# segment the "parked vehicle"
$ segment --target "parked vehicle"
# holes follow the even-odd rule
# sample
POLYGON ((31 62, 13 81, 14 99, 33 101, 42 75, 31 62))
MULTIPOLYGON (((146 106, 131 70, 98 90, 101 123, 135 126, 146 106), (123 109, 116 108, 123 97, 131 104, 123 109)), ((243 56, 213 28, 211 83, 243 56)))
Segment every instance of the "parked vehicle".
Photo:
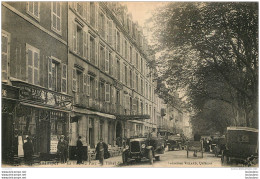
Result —
POLYGON ((155 158, 157 161, 160 160, 160 155, 158 154, 163 154, 164 152, 164 139, 162 138, 132 138, 127 140, 127 144, 122 154, 122 159, 124 164, 127 164, 130 160, 134 160, 138 162, 139 162, 143 159, 148 159, 151 165, 152 163, 153 165, 153 159, 155 158))
POLYGON ((226 148, 227 149, 223 150, 221 160, 223 165, 230 163, 234 161, 237 163, 242 163, 249 166, 258 161, 258 130, 253 128, 243 127, 229 127, 227 128, 226 141, 226 148))
POLYGON ((171 135, 173 136, 168 136, 168 138, 166 142, 168 147, 168 149, 169 151, 177 149, 180 150, 182 149, 182 144, 183 146, 182 142, 182 138, 180 136, 176 135, 171 135))
POLYGON ((218 155, 221 155, 223 150, 225 150, 226 146, 224 145, 226 145, 226 141, 225 136, 221 136, 223 137, 214 138, 212 142, 211 148, 216 157, 218 157, 218 155))

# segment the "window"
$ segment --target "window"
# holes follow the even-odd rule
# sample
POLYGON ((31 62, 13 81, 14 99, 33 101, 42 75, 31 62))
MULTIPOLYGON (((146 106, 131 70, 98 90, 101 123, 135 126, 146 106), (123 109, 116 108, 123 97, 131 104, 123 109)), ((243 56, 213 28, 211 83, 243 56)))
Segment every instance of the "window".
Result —
POLYGON ((57 91, 58 85, 57 86, 58 82, 58 67, 59 63, 53 59, 51 58, 49 58, 48 73, 48 83, 49 89, 54 90, 52 91, 57 91))
POLYGON ((105 72, 108 73, 110 72, 110 68, 109 70, 110 65, 111 53, 108 49, 106 49, 105 62, 105 72))
POLYGON ((96 91, 95 82, 95 78, 92 76, 90 76, 90 92, 89 93, 90 97, 94 97, 95 99, 95 89, 96 91))
POLYGON ((127 66, 125 65, 124 73, 125 77, 124 75, 125 81, 126 86, 127 84, 127 76, 128 78, 127 71, 127 66))
POLYGON ((36 2, 35 0, 35 2, 31 1, 32 2, 27 2, 27 13, 33 17, 37 20, 39 21, 40 19, 40 11, 39 13, 40 9, 40 2, 36 2))
POLYGON ((117 78, 120 82, 120 62, 118 58, 117 61, 117 78))
POLYGON ((130 45, 130 63, 132 64, 133 63, 132 60, 132 55, 133 51, 132 53, 132 47, 130 45))
POLYGON ((90 2, 90 25, 93 27, 95 27, 95 25, 96 19, 95 21, 96 17, 95 19, 96 14, 95 3, 94 2, 90 2))
POLYGON ((127 51, 128 53, 128 47, 127 49, 128 45, 127 47, 127 41, 125 39, 125 52, 124 50, 125 54, 124 55, 127 60, 128 55, 127 51))
POLYGON ((62 79, 61 84, 61 92, 66 93, 67 93, 67 65, 66 64, 62 64, 62 76, 61 81, 62 79))
POLYGON ((100 81, 100 99, 101 101, 105 101, 105 95, 106 97, 105 92, 106 92, 105 89, 106 91, 105 87, 105 83, 102 81, 100 81))
POLYGON ((82 26, 77 25, 77 23, 75 22, 73 22, 73 48, 74 52, 75 52, 80 55, 83 55, 83 31, 81 27, 82 26))
POLYGON ((138 54, 137 52, 136 54, 136 66, 137 70, 139 67, 138 54))
POLYGON ((83 83, 83 73, 81 71, 77 70, 76 71, 76 75, 77 87, 77 91, 78 93, 82 93, 83 89, 83 85, 82 87, 83 83))
POLYGON ((84 29, 83 36, 83 57, 87 59, 88 59, 88 32, 85 30, 84 29))
POLYGON ((76 70, 74 67, 72 70, 72 91, 76 92, 77 88, 77 84, 76 75, 76 70))
POLYGON ((151 99, 151 86, 149 84, 149 99, 151 99))
POLYGON ((140 64, 141 62, 141 68, 140 66, 141 69, 142 74, 143 72, 143 59, 141 58, 140 64))
POLYGON ((136 91, 138 91, 138 74, 136 72, 136 91))
POLYGON ((109 51, 109 58, 108 56, 109 60, 109 63, 108 61, 109 65, 109 71, 110 75, 114 76, 114 72, 113 63, 113 57, 112 52, 109 51))
POLYGON ((130 78, 130 86, 132 89, 133 85, 133 81, 132 74, 133 76, 131 68, 129 73, 131 74, 129 74, 130 78))
POLYGON ((144 92, 143 87, 143 78, 141 76, 141 94, 143 95, 144 92))
POLYGON ((104 37, 105 39, 105 17, 103 13, 102 13, 100 9, 99 11, 98 26, 99 33, 103 39, 104 37))
POLYGON ((60 33, 61 31, 61 3, 59 2, 52 2, 52 27, 51 25, 53 31, 60 33))
POLYGON ((120 32, 117 31, 116 35, 117 33, 116 38, 116 48, 117 52, 121 53, 120 52, 120 32))
POLYGON ((105 85, 105 100, 106 102, 110 102, 110 85, 111 84, 107 83, 105 85))
POLYGON ((145 87, 146 89, 146 97, 149 98, 148 89, 148 84, 147 82, 145 87))
POLYGON ((27 44, 26 46, 27 56, 27 79, 28 83, 35 84, 35 85, 39 85, 39 59, 40 51, 34 47, 31 46, 27 44))
POLYGON ((112 43, 113 34, 112 31, 113 33, 113 28, 112 24, 113 26, 112 22, 114 21, 110 20, 108 22, 108 42, 111 46, 113 42, 112 43))
POLYGON ((94 37, 90 36, 90 48, 89 46, 90 50, 90 60, 93 64, 97 63, 95 61, 95 41, 94 37))
POLYGON ((7 81, 8 79, 9 67, 8 63, 9 65, 9 60, 10 50, 9 46, 10 42, 10 34, 6 32, 3 32, 3 29, 2 32, 2 81, 7 81))
POLYGON ((120 102, 120 91, 118 89, 116 92, 116 102, 119 106, 120 102))
POLYGON ((105 50, 104 46, 100 45, 99 51, 100 49, 99 54, 100 55, 99 58, 100 62, 101 70, 105 71, 105 50))

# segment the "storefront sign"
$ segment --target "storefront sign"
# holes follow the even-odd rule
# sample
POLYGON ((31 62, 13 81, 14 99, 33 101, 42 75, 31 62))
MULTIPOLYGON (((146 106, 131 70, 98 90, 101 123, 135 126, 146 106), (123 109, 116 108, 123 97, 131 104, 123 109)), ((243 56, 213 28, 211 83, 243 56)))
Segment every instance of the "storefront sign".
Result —
POLYGON ((59 142, 58 137, 57 135, 51 135, 50 146, 50 153, 52 154, 56 154, 57 152, 58 140, 59 142))
POLYGON ((13 82, 15 86, 19 87, 20 89, 20 99, 30 100, 34 102, 32 103, 37 102, 46 105, 64 108, 70 110, 71 110, 72 104, 72 97, 61 93, 56 92, 46 89, 36 86, 22 82, 13 82))

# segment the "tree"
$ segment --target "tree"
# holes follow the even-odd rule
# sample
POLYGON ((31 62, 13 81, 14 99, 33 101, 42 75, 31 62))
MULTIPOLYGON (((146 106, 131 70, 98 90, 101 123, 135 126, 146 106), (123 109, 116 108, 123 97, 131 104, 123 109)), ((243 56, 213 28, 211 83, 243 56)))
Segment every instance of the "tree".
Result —
MULTIPOLYGON (((160 55, 157 65, 158 70, 157 78, 166 86, 167 90, 164 89, 165 96, 167 91, 178 91, 178 89, 186 89, 189 100, 198 113, 207 102, 211 100, 220 100, 229 104, 237 111, 244 111, 243 115, 236 118, 245 118, 247 126, 251 126, 258 127, 258 2, 196 2, 170 2, 164 7, 157 11, 153 19, 155 25, 154 32, 156 39, 154 46, 154 50, 160 55), (223 85, 226 93, 222 96, 211 88, 211 92, 206 88, 210 83, 210 79, 204 80, 205 74, 200 72, 207 69, 207 76, 213 80, 211 84, 216 86, 223 85), (198 100, 201 96, 205 100, 198 100)), ((158 89, 160 92, 160 85, 158 89)))

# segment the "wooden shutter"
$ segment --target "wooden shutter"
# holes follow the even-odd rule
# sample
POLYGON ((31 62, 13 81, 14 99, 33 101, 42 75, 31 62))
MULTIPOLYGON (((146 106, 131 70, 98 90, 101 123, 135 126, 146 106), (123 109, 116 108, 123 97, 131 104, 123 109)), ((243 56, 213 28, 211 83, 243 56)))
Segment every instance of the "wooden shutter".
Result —
POLYGON ((87 94, 87 74, 83 73, 83 93, 86 94, 87 94))
POLYGON ((98 81, 99 80, 95 79, 95 99, 98 99, 98 81))
POLYGON ((95 38, 95 64, 98 68, 99 64, 99 57, 98 59, 99 52, 98 54, 99 50, 99 43, 97 42, 97 38, 95 38))
POLYGON ((112 20, 108 20, 108 24, 109 22, 108 27, 108 43, 111 45, 113 45, 113 41, 112 43, 113 39, 112 41, 113 35, 113 21, 112 20))
POLYGON ((73 51, 76 52, 77 52, 77 26, 75 22, 73 22, 72 26, 73 24, 73 51))
POLYGON ((86 86, 87 90, 86 88, 87 92, 86 94, 89 96, 90 96, 90 75, 87 74, 86 78, 87 76, 87 88, 86 86))
POLYGON ((85 2, 86 4, 86 14, 87 22, 91 23, 90 22, 90 2, 85 2))
POLYGON ((109 73, 109 50, 107 48, 103 50, 105 50, 105 72, 109 73))
POLYGON ((62 64, 62 80, 61 84, 62 82, 61 87, 61 91, 65 93, 67 92, 67 65, 66 64, 62 64))
POLYGON ((88 42, 87 44, 88 40, 88 34, 86 30, 84 30, 83 35, 83 57, 87 59, 88 51, 88 42))
POLYGON ((106 102, 110 102, 110 85, 111 84, 107 83, 105 85, 105 100, 106 102))
POLYGON ((74 67, 72 70, 72 91, 76 92, 77 90, 77 83, 76 74, 76 70, 74 67))

